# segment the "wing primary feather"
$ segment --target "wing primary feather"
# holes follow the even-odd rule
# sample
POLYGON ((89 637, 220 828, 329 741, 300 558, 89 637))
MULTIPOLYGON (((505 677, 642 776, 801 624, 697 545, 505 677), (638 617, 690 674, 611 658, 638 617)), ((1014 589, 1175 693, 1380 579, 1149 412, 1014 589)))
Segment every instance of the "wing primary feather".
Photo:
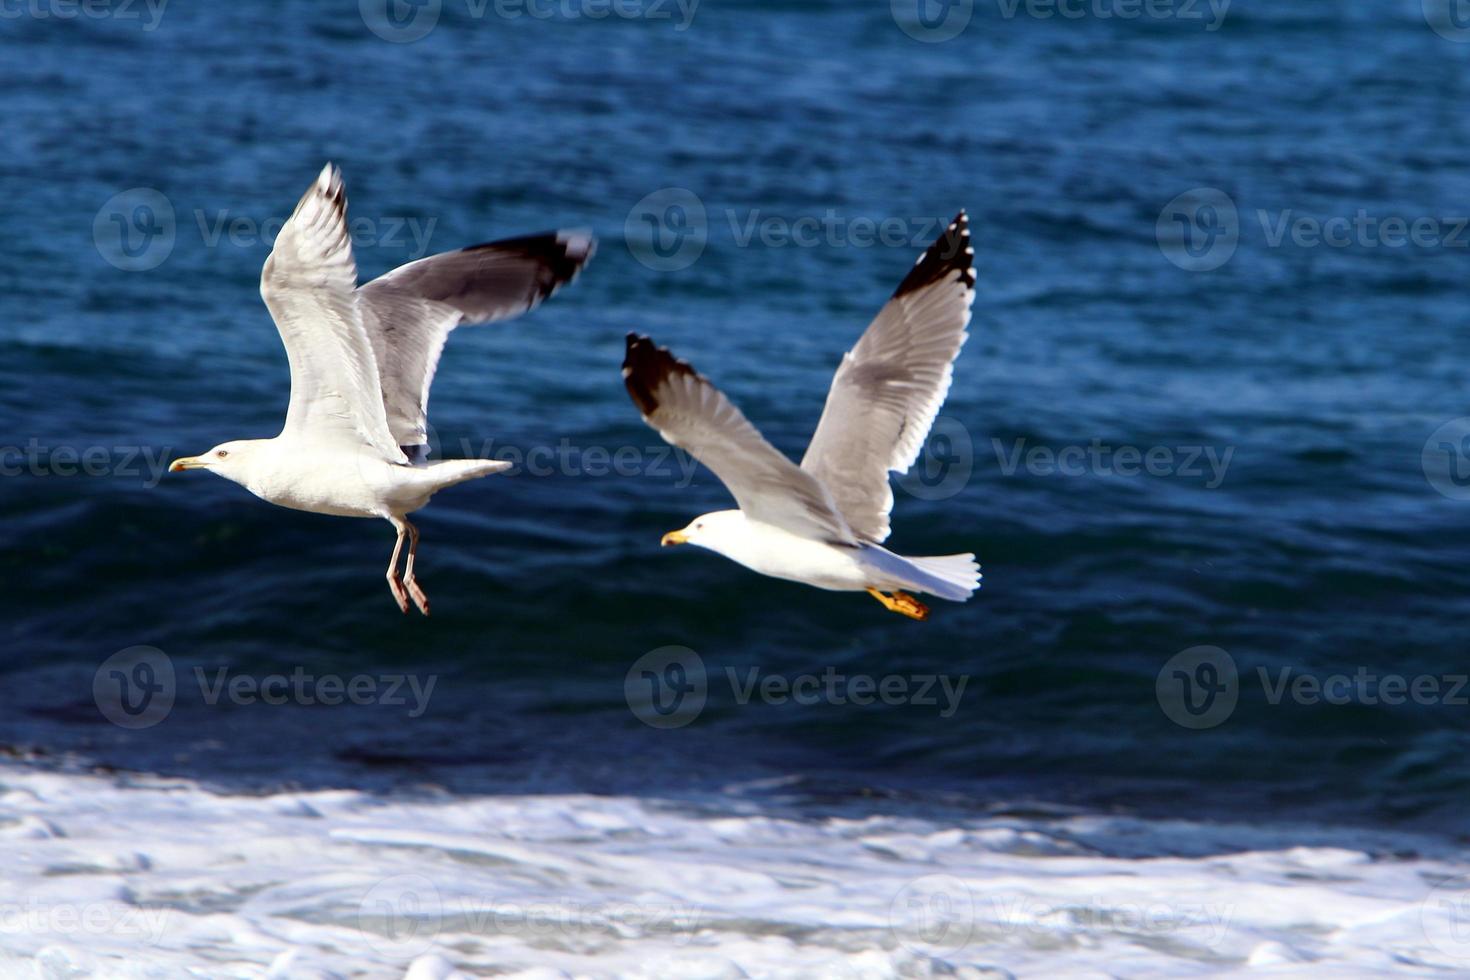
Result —
POLYGON ((670 376, 681 375, 700 381, 706 380, 689 363, 676 358, 667 348, 657 347, 649 337, 628 333, 626 339, 626 350, 623 372, 626 388, 643 416, 648 419, 657 411, 659 403, 655 393, 670 376))
POLYGON ((857 543, 826 486, 771 445, 728 398, 693 367, 647 337, 629 333, 626 339, 626 353, 622 371, 626 388, 645 421, 672 445, 683 448, 711 470, 725 485, 746 517, 816 540, 857 543))
POLYGON ((388 425, 400 445, 419 445, 427 439, 428 394, 449 332, 462 325, 500 321, 529 312, 575 278, 597 250, 595 239, 589 232, 572 230, 547 233, 489 242, 413 261, 366 284, 358 290, 366 326, 374 341, 388 425))
POLYGON ((407 461, 388 429, 381 397, 381 383, 373 346, 365 329, 356 296, 357 270, 347 224, 345 185, 340 170, 328 162, 300 201, 278 235, 262 270, 261 293, 281 335, 291 369, 292 391, 283 432, 308 433, 317 438, 330 436, 366 442, 394 464, 407 461))
POLYGON ((968 218, 962 210, 915 263, 855 346, 843 358, 834 377, 822 416, 801 465, 829 487, 850 527, 867 541, 882 542, 889 534, 889 514, 893 500, 888 474, 907 471, 918 457, 936 415, 951 385, 953 363, 966 339, 976 279, 968 218))
POLYGON ((917 292, 958 272, 966 285, 973 288, 976 282, 973 266, 973 253, 967 212, 962 209, 941 235, 920 257, 892 295, 897 298, 917 292))

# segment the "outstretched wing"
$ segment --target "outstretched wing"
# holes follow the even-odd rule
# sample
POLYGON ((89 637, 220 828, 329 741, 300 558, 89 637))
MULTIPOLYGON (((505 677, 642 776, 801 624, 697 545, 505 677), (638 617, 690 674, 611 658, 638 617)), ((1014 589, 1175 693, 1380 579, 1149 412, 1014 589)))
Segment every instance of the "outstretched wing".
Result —
POLYGON ((392 463, 408 462, 390 433, 383 408, 377 360, 361 319, 356 289, 357 273, 346 221, 346 198, 341 172, 328 163, 282 229, 262 270, 261 294, 275 322, 287 352, 291 375, 291 397, 283 432, 318 438, 338 438, 371 447, 392 463))
POLYGON ((966 338, 976 284, 967 215, 962 211, 918 261, 853 349, 845 354, 834 378, 822 417, 800 466, 829 488, 849 526, 866 541, 881 542, 889 535, 889 513, 894 502, 888 472, 905 473, 916 460, 951 383, 953 363, 966 338))
POLYGON ((689 365, 646 338, 629 333, 623 371, 626 387, 646 422, 668 442, 691 453, 725 484, 746 516, 808 538, 841 544, 857 544, 826 488, 772 446, 719 390, 689 365))
POLYGON ((365 325, 376 352, 387 422, 397 444, 413 454, 427 444, 426 419, 428 398, 438 361, 450 331, 459 325, 504 320, 529 311, 573 279, 595 253, 595 242, 589 232, 562 231, 483 244, 414 261, 362 286, 358 291, 365 325))

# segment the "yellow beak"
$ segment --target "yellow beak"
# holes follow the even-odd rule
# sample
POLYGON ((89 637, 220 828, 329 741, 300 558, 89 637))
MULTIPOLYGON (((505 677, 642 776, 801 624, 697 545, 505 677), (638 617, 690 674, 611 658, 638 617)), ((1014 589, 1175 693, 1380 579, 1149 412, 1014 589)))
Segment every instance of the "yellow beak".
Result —
POLYGON ((208 463, 198 457, 185 457, 177 460, 172 463, 169 468, 169 472, 179 472, 191 469, 208 467, 208 463))
POLYGON ((673 531, 663 535, 661 542, 661 546, 666 547, 674 545, 679 545, 688 543, 687 535, 682 531, 673 531))

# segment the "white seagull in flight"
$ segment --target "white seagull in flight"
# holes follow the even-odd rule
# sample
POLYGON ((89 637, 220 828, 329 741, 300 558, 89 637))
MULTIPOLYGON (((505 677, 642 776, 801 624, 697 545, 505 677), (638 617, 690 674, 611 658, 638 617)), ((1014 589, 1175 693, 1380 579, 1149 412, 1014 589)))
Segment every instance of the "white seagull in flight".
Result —
POLYGON ((692 453, 725 484, 740 508, 706 514, 662 538, 664 546, 689 543, 711 549, 757 572, 834 591, 867 591, 890 610, 922 621, 929 609, 904 589, 964 602, 979 585, 980 572, 972 554, 907 558, 884 549, 893 499, 888 473, 907 471, 916 460, 951 383, 953 362, 966 338, 976 283, 967 216, 962 212, 916 264, 836 371, 821 419, 799 467, 773 446, 718 389, 689 365, 645 337, 629 334, 622 376, 645 421, 667 441, 692 453))
POLYGON ((510 468, 507 462, 484 459, 428 461, 427 399, 447 335, 457 326, 506 319, 527 312, 575 277, 596 249, 591 234, 563 231, 484 244, 413 261, 359 287, 347 220, 345 191, 340 169, 328 163, 281 230, 262 272, 261 293, 287 349, 292 391, 284 427, 276 438, 226 442, 202 455, 175 460, 169 470, 209 469, 280 506, 323 514, 389 520, 398 533, 386 578, 398 607, 407 614, 410 600, 427 616, 430 602, 414 576, 419 532, 404 516, 425 506, 438 490, 510 468), (410 541, 403 575, 397 569, 406 536, 410 541))

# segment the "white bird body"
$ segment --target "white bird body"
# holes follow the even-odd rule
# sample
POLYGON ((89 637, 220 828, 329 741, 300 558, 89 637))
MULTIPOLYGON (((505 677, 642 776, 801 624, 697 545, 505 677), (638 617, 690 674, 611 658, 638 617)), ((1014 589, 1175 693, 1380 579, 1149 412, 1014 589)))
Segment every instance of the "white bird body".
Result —
POLYGON ((775 525, 750 519, 738 509, 704 514, 683 532, 685 542, 714 551, 753 571, 769 576, 809 584, 829 591, 864 591, 872 578, 859 548, 841 547, 793 533, 775 525))
POLYGON ((256 496, 280 507, 332 516, 380 519, 389 514, 405 515, 423 508, 435 493, 450 486, 509 468, 513 464, 492 460, 447 460, 412 466, 387 462, 373 452, 353 449, 334 442, 321 442, 284 435, 273 439, 242 441, 223 445, 230 456, 210 468, 239 484, 256 496))
POLYGON ((339 169, 328 163, 282 228, 262 271, 261 293, 280 333, 291 369, 291 396, 283 430, 277 438, 226 442, 202 455, 174 461, 170 470, 207 469, 239 484, 266 501, 286 508, 328 515, 389 520, 399 534, 386 577, 397 604, 406 614, 410 598, 426 616, 429 602, 414 577, 418 532, 405 518, 445 487, 508 469, 508 462, 478 459, 428 462, 427 399, 448 334, 459 325, 506 319, 532 309, 575 276, 596 250, 590 234, 559 232, 483 244, 414 261, 360 286, 348 228, 345 190, 339 169), (406 538, 410 540, 403 576, 396 569, 406 538))
POLYGON ((644 418, 667 441, 690 452, 716 474, 734 496, 740 508, 702 515, 682 530, 664 535, 663 544, 692 544, 710 549, 756 572, 833 591, 867 591, 891 610, 918 620, 928 617, 928 608, 903 590, 923 592, 953 601, 965 601, 979 585, 981 574, 972 554, 925 557, 900 556, 884 548, 893 500, 888 474, 906 472, 917 459, 951 383, 953 362, 966 338, 975 281, 967 218, 963 211, 920 259, 837 369, 819 425, 799 467, 776 449, 708 379, 646 338, 629 333, 623 371, 626 387, 644 418))
POLYGON ((737 509, 703 514, 681 533, 684 542, 711 550, 757 573, 833 591, 863 592, 872 589, 887 592, 907 590, 926 592, 957 600, 967 597, 974 585, 974 566, 968 555, 933 558, 914 558, 898 555, 876 544, 863 542, 855 546, 818 541, 761 521, 750 519, 737 509))

